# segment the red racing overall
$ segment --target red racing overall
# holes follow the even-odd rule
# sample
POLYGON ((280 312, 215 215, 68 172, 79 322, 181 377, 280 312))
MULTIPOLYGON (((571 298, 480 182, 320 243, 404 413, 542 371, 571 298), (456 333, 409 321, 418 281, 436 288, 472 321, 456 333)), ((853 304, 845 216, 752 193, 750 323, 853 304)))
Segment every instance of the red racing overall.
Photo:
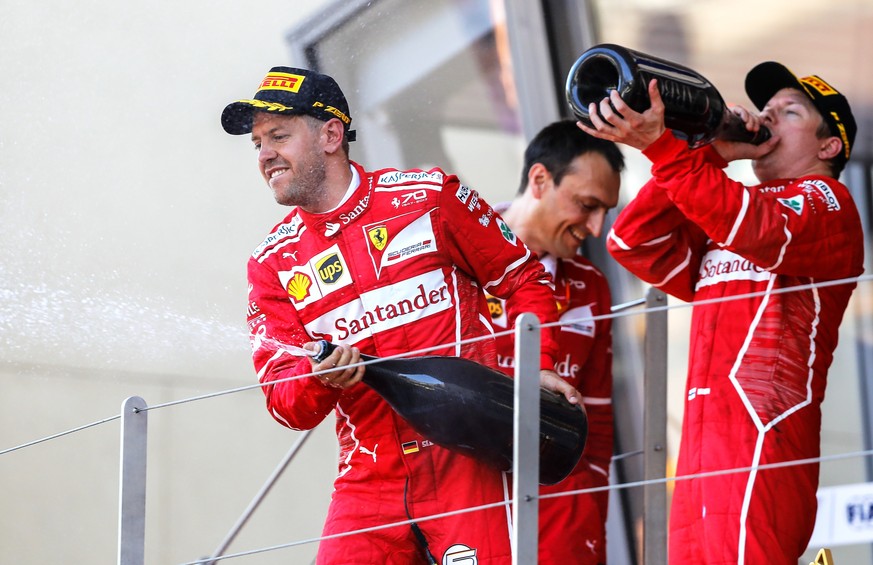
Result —
MULTIPOLYGON (((587 442, 581 459, 570 475, 558 484, 540 486, 540 495, 608 486, 610 462, 613 450, 612 370, 611 319, 591 319, 610 314, 611 300, 608 284, 602 273, 582 255, 569 259, 558 259, 548 255, 540 259, 555 280, 554 298, 557 304, 561 324, 557 335, 559 351, 555 371, 581 392, 589 426, 587 442)), ((594 565, 606 563, 605 525, 609 493, 605 490, 596 493, 541 499, 539 506, 539 545, 538 562, 542 565, 594 565)), ((526 306, 512 297, 507 301, 489 297, 493 324, 497 332, 514 329, 516 316, 525 311, 526 306)), ((512 334, 497 338, 498 360, 501 370, 513 375, 514 354, 512 334)))
MULTIPOLYGON (((539 262, 477 193, 441 171, 401 171, 390 169, 368 172, 353 163, 353 179, 343 203, 331 212, 313 215, 296 207, 266 238, 249 259, 249 321, 255 366, 264 388, 268 410, 280 423, 294 429, 312 429, 333 410, 340 449, 338 473, 323 533, 329 535, 508 500, 510 484, 502 473, 472 459, 436 446, 413 431, 375 392, 362 383, 343 391, 327 387, 311 376, 270 385, 276 380, 310 372, 310 363, 284 351, 279 344, 299 345, 320 338, 359 347, 363 354, 386 356, 444 344, 444 348, 426 353, 461 356, 496 367, 493 339, 457 346, 458 341, 492 334, 484 291, 499 296, 517 296, 546 323, 557 317, 549 278, 539 262)), ((509 507, 502 507, 419 522, 432 554, 444 563, 501 564, 510 563, 509 507)), ((318 564, 404 564, 422 562, 422 549, 408 524, 321 541, 318 564)), ((556 344, 546 335, 541 366, 554 367, 556 344)))
MULTIPOLYGON (((855 283, 782 292, 791 287, 861 275, 863 268, 863 240, 859 216, 848 189, 833 178, 820 176, 778 180, 749 188, 731 180, 720 170, 726 164, 711 147, 692 150, 667 132, 643 152, 653 163, 651 180, 620 214, 608 238, 608 249, 623 266, 644 280, 681 299, 697 302, 755 293, 753 297, 697 305, 693 308, 686 402, 677 471, 677 477, 817 457, 820 452, 820 408, 842 318, 855 283)), ((817 463, 773 469, 756 470, 676 482, 670 521, 670 562, 684 565, 701 563, 796 564, 811 535, 816 515, 817 463)))

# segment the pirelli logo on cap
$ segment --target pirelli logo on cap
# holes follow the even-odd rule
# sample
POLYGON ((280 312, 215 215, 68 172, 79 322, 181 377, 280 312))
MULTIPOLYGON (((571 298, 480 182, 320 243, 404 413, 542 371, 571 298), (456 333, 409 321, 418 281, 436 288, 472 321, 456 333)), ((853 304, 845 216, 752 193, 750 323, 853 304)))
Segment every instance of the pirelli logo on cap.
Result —
POLYGON ((303 75, 277 72, 271 72, 263 80, 257 91, 268 90, 282 90, 294 93, 298 92, 305 78, 303 75))
POLYGON ((813 75, 800 79, 802 83, 812 88, 823 96, 839 94, 837 90, 832 87, 826 82, 817 76, 813 75))

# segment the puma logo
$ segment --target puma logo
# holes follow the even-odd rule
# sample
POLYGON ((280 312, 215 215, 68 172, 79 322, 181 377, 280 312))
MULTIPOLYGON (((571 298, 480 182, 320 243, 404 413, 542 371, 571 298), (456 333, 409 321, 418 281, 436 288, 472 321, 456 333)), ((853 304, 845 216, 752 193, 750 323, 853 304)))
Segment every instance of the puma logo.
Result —
POLYGON ((372 451, 363 446, 359 446, 359 452, 363 454, 370 455, 371 455, 374 463, 375 463, 377 459, 376 450, 378 448, 378 444, 376 444, 373 449, 372 451))
POLYGON ((593 553, 596 551, 596 542, 593 540, 589 539, 585 541, 585 543, 589 550, 593 553))

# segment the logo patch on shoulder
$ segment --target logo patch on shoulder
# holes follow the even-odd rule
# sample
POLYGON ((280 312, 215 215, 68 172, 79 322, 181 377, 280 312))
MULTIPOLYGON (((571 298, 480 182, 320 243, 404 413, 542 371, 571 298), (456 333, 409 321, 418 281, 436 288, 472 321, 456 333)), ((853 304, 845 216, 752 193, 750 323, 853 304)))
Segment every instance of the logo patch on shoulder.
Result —
POLYGON ((804 181, 799 185, 806 194, 815 194, 826 206, 829 212, 840 210, 840 204, 829 185, 825 181, 814 179, 804 181))
POLYGON ((460 202, 466 204, 472 191, 469 188, 462 184, 459 187, 456 193, 456 197, 458 198, 460 202))
POLYGON ((804 202, 804 198, 799 195, 789 198, 777 198, 778 202, 791 210, 800 217, 802 213, 804 202))
POLYGON ((499 228, 504 238, 510 243, 514 245, 516 244, 517 238, 510 228, 501 218, 497 218, 496 221, 499 228))
POLYGON ((252 252, 252 257, 256 259, 261 263, 267 258, 286 245, 299 241, 301 234, 307 229, 299 215, 295 215, 290 222, 282 224, 276 227, 275 231, 265 238, 263 242, 252 252))

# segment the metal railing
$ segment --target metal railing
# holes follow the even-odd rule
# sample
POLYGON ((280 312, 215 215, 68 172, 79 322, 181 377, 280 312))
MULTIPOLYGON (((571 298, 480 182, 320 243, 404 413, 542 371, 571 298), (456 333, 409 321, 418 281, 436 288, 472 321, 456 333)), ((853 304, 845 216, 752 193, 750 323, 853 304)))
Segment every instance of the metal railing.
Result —
MULTIPOLYGON (((515 333, 515 356, 518 361, 515 369, 514 392, 513 524, 512 533, 513 565, 534 565, 537 561, 538 538, 539 448, 539 374, 540 322, 534 314, 523 314, 517 318, 515 333)), ((135 396, 125 400, 122 406, 120 492, 118 565, 144 565, 146 477, 147 405, 142 398, 135 396)), ((274 471, 213 554, 197 563, 216 564, 234 539, 308 438, 310 433, 304 432, 274 471)))

